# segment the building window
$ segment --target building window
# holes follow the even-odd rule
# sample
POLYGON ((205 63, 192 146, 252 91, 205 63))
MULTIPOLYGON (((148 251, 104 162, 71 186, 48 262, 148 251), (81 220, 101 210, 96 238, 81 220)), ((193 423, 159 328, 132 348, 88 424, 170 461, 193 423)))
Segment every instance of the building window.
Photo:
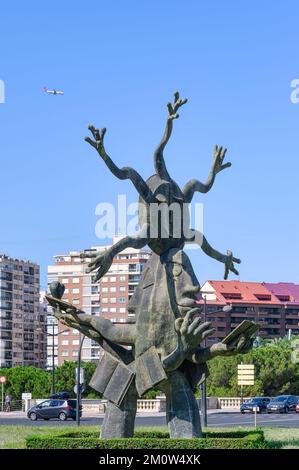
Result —
POLYGON ((69 333, 69 331, 64 331, 63 330, 62 335, 68 335, 69 333))
POLYGON ((125 292, 126 291, 126 287, 124 286, 120 286, 119 288, 120 292, 125 292))
POLYGON ((68 284, 69 283, 69 279, 67 278, 63 278, 62 281, 63 284, 68 284))
POLYGON ((80 293, 80 289, 76 288, 74 288, 73 290, 72 288, 72 293, 75 294, 79 294, 80 293))
POLYGON ((104 277, 100 280, 103 282, 108 282, 108 277, 104 277))
POLYGON ((112 298, 114 297, 110 298, 110 303, 116 303, 116 298, 112 298))
POLYGON ((65 289, 64 294, 68 294, 69 293, 69 289, 65 289))
POLYGON ((114 307, 110 308, 110 313, 116 313, 116 309, 117 308, 114 307))
POLYGON ((72 280, 73 284, 79 284, 80 283, 80 279, 78 278, 73 278, 72 280))
POLYGON ((64 357, 68 356, 68 351, 62 351, 62 355, 61 353, 62 357, 64 357))
POLYGON ((78 352, 74 350, 72 352, 72 356, 77 356, 78 354, 78 352))
POLYGON ((69 344, 69 340, 62 340, 62 345, 64 346, 69 344))
POLYGON ((126 276, 121 275, 119 278, 119 281, 122 282, 126 281, 126 276))
POLYGON ((102 287, 102 293, 107 293, 108 291, 108 287, 102 287))
POLYGON ((107 307, 103 307, 102 309, 102 313, 107 313, 108 312, 108 308, 107 307))
POLYGON ((125 303, 126 302, 126 298, 125 297, 121 297, 117 300, 119 300, 119 303, 125 303))
POLYGON ((110 282, 116 282, 116 277, 112 276, 111 278, 110 276, 110 282))
POLYGON ((110 292, 116 292, 116 287, 110 287, 110 292))
POLYGON ((102 298, 102 303, 108 303, 108 298, 102 298))
POLYGON ((73 329, 72 332, 73 335, 78 335, 79 333, 79 331, 75 329, 73 329))
POLYGON ((78 305, 80 303, 79 299, 73 299, 72 303, 75 305, 78 305))
POLYGON ((79 345, 79 340, 75 339, 76 340, 72 340, 72 344, 75 345, 79 345))
POLYGON ((126 308, 124 307, 120 307, 119 309, 119 313, 126 313, 126 308))

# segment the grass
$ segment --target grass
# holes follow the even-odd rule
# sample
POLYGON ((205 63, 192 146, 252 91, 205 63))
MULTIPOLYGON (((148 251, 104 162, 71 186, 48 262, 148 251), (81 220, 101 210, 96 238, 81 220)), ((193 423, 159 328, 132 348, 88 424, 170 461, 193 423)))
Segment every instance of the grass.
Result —
MULTIPOLYGON (((0 449, 16 449, 25 448, 25 439, 31 435, 45 435, 50 433, 54 434, 59 433, 63 430, 62 426, 28 426, 0 425, 0 449)), ((275 428, 263 427, 265 438, 273 448, 290 449, 299 449, 299 428, 275 428)), ((99 432, 99 426, 80 426, 79 432, 99 432)), ((147 427, 145 428, 138 428, 139 431, 145 431, 143 432, 154 430, 167 432, 167 427, 155 427, 153 428, 147 427)), ((230 430, 227 428, 213 428, 212 431, 226 432, 230 430)), ((239 430, 252 430, 252 428, 235 428, 234 431, 239 430)), ((77 429, 65 427, 66 432, 69 428, 72 432, 77 432, 77 429)))

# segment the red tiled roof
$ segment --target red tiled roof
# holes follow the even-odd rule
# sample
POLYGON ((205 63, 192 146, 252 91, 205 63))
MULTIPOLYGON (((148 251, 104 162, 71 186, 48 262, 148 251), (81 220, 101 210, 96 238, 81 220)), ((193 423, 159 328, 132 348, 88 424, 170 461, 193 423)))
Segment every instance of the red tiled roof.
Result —
MULTIPOLYGON (((235 303, 263 304, 264 305, 299 304, 299 285, 291 283, 269 283, 247 282, 238 281, 234 280, 230 281, 222 281, 208 280, 207 282, 214 288, 214 292, 208 292, 216 296, 216 300, 211 301, 216 304, 235 303)), ((199 303, 201 303, 201 294, 199 294, 198 299, 199 303)))

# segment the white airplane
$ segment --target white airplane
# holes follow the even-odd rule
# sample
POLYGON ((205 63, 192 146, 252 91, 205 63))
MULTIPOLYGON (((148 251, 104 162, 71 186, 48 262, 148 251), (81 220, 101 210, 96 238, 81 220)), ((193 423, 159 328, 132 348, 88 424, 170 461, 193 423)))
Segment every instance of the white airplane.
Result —
POLYGON ((57 95, 64 95, 64 91, 57 90, 53 89, 54 90, 48 90, 48 88, 46 87, 43 88, 44 93, 48 94, 57 95))

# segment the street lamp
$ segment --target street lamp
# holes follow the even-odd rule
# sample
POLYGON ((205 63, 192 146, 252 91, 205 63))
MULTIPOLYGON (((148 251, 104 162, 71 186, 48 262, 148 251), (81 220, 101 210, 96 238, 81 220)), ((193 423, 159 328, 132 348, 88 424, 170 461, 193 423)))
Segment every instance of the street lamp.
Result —
POLYGON ((60 332, 55 333, 55 324, 53 320, 52 325, 52 333, 50 333, 47 331, 42 331, 44 330, 40 327, 38 327, 36 331, 40 331, 42 332, 47 336, 53 337, 52 338, 52 379, 51 394, 54 394, 55 392, 55 337, 69 330, 65 329, 60 332))

